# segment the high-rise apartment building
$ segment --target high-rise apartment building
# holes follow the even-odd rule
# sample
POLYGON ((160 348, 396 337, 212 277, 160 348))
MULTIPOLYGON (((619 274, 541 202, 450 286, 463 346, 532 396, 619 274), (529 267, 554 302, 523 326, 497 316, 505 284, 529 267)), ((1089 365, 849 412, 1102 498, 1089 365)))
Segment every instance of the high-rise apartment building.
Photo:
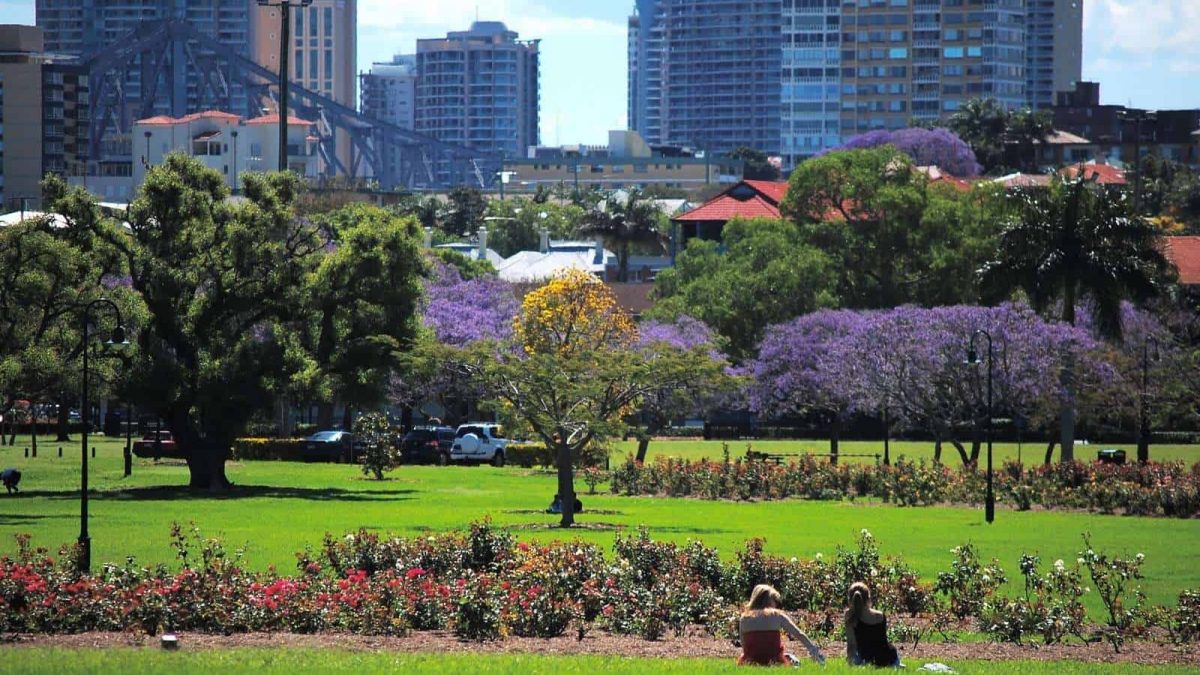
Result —
MULTIPOLYGON (((78 56, 86 56, 121 43, 143 22, 171 18, 184 20, 193 28, 230 46, 241 55, 250 57, 253 40, 251 17, 254 0, 36 0, 36 22, 45 32, 46 50, 51 53, 78 56)), ((155 102, 154 111, 163 114, 181 114, 214 105, 218 102, 201 100, 201 77, 185 77, 187 84, 187 102, 184 110, 170 110, 164 101, 155 102)), ((142 68, 129 68, 123 85, 127 100, 138 109, 129 112, 134 116, 141 114, 142 68)), ((246 94, 237 83, 232 83, 230 107, 242 110, 248 106, 246 94)))
POLYGON ((500 152, 510 156, 523 156, 527 147, 539 144, 539 45, 537 40, 520 41, 518 34, 499 22, 476 21, 468 31, 448 33, 445 38, 417 40, 416 130, 445 142, 465 145, 485 152, 500 152))
POLYGON ((689 146, 712 152, 726 152, 743 145, 776 152, 780 136, 782 0, 636 0, 636 15, 629 21, 630 87, 629 125, 651 144, 689 146))
POLYGON ((1035 109, 1047 109, 1053 106, 1058 92, 1071 92, 1082 78, 1082 34, 1083 0, 1026 0, 1027 59, 1026 70, 1027 78, 1026 91, 1029 105, 1035 109))
POLYGON ((54 63, 54 57, 45 52, 42 31, 32 26, 0 25, 0 204, 6 210, 16 207, 21 199, 31 207, 40 203, 40 182, 45 173, 79 174, 86 157, 87 131, 90 117, 88 109, 88 78, 81 69, 68 63, 54 63))
POLYGON ((408 129, 415 129, 415 112, 417 73, 415 55, 396 55, 391 62, 373 64, 369 72, 360 75, 361 102, 360 110, 364 115, 408 129))
MULTIPOLYGON (((292 24, 290 31, 289 62, 290 82, 332 99, 338 103, 353 109, 357 108, 357 0, 315 0, 306 7, 294 7, 290 12, 292 24)), ((253 7, 252 32, 255 38, 251 58, 275 73, 279 73, 280 37, 280 10, 278 6, 266 5, 253 7)), ((344 131, 335 135, 335 152, 343 167, 350 167, 350 138, 344 131)))
POLYGON ((782 157, 786 167, 836 145, 847 137, 875 129, 892 129, 951 115, 969 98, 994 98, 1009 108, 1050 105, 1055 91, 1069 90, 1080 77, 1082 0, 636 0, 636 13, 629 20, 629 124, 653 144, 707 145, 720 152, 742 144, 782 157))
MULTIPOLYGON (((416 120, 415 108, 417 75, 415 55, 396 55, 390 63, 373 63, 370 72, 360 75, 361 103, 360 110, 365 116, 393 124, 410 130, 415 128, 416 120)), ((393 146, 385 144, 377 148, 382 163, 388 168, 387 173, 394 176, 400 174, 401 158, 393 146)))

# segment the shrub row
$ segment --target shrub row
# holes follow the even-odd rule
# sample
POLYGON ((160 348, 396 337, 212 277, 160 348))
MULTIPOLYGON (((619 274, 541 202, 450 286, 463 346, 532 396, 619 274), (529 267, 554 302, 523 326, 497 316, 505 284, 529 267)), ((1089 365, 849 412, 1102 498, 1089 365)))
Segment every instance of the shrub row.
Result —
POLYGON ((239 438, 234 441, 232 449, 232 459, 244 461, 251 460, 303 461, 304 457, 305 440, 301 438, 239 438))
POLYGON ((582 634, 593 627, 652 639, 696 624, 723 638, 736 634, 737 606, 757 583, 771 583, 781 592, 783 608, 795 613, 810 633, 827 638, 838 633, 847 586, 861 579, 872 588, 877 606, 896 616, 895 627, 904 632, 902 616, 922 616, 939 631, 972 619, 993 639, 1020 642, 1035 634, 1048 643, 1085 635, 1088 620, 1081 598, 1091 591, 1082 584, 1087 574, 1107 613, 1097 620, 1122 639, 1159 627, 1181 642, 1200 637, 1200 592, 1184 591, 1177 608, 1148 608, 1132 582, 1140 577, 1144 558, 1110 558, 1094 551, 1088 541, 1074 564, 1057 561, 1049 573, 1039 572, 1037 557, 1022 556, 1025 594, 1011 599, 998 594, 1007 577, 996 561, 983 561, 969 544, 954 549, 948 570, 932 581, 923 580, 900 559, 882 556, 872 536, 864 529, 855 546, 809 560, 767 555, 760 539, 750 540, 731 562, 723 561, 716 550, 694 541, 682 545, 653 541, 645 531, 616 539, 611 556, 586 541, 527 544, 485 522, 472 524, 469 531, 414 538, 383 537, 365 530, 339 537, 327 535, 320 550, 297 553, 299 574, 293 577, 244 570, 238 552, 226 553, 219 542, 175 526, 171 534, 182 568, 105 565, 97 576, 78 575, 68 549, 57 563, 42 550, 32 550, 25 535, 19 536, 16 558, 0 558, 0 631, 48 633, 137 630, 153 634, 165 630, 222 633, 277 630, 304 633, 327 631, 400 635, 412 630, 451 630, 464 639, 497 639, 505 636, 554 637, 573 627, 582 634))
MULTIPOLYGON (((903 506, 923 506, 948 503, 981 504, 985 494, 985 475, 971 465, 953 469, 943 464, 900 459, 891 465, 831 464, 807 454, 785 464, 728 458, 721 461, 658 458, 653 463, 640 464, 630 457, 610 473, 610 489, 614 494, 671 496, 737 500, 803 498, 822 500, 877 498, 903 506)), ((1119 465, 1077 462, 1028 468, 1010 461, 993 474, 997 499, 1024 511, 1033 507, 1083 509, 1107 513, 1188 518, 1200 514, 1200 463, 1188 470, 1183 463, 1158 463, 1119 465)))

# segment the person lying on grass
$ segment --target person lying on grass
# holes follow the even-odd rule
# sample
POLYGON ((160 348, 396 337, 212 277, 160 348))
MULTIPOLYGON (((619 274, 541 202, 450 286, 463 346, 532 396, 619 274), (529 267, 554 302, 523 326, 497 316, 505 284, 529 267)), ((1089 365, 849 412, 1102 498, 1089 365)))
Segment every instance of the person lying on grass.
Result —
POLYGON ((754 587, 749 600, 740 617, 739 628, 742 650, 738 660, 739 665, 769 665, 798 663, 798 659, 793 655, 784 651, 780 632, 786 632, 790 639, 800 641, 815 661, 824 664, 824 658, 819 648, 799 629, 786 613, 779 609, 780 593, 770 585, 761 584, 754 587))
POLYGON ((872 665, 878 667, 902 667, 897 649, 888 642, 886 616, 872 607, 870 591, 864 582, 856 582, 850 586, 848 593, 848 607, 845 619, 845 629, 847 648, 847 659, 851 665, 872 665))

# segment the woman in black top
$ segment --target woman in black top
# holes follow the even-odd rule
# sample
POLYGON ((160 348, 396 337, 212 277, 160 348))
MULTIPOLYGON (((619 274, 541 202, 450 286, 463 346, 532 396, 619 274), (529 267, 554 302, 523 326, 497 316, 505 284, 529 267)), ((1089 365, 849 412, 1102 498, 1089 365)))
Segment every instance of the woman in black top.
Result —
POLYGON ((848 609, 846 614, 845 629, 847 645, 847 658, 851 665, 873 665, 878 667, 901 666, 897 649, 888 642, 886 615, 872 608, 869 588, 863 582, 857 582, 851 585, 848 594, 848 609))

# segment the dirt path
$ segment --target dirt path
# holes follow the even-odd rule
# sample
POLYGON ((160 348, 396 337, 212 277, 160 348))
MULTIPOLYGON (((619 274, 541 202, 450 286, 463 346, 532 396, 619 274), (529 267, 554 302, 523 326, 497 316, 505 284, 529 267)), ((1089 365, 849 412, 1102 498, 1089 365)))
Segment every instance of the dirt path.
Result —
MULTIPOLYGON (((487 653, 586 654, 665 658, 674 657, 735 658, 738 651, 730 642, 717 640, 695 628, 683 637, 669 636, 653 642, 633 637, 594 632, 580 640, 574 635, 550 639, 516 638, 484 643, 464 642, 446 632, 417 632, 405 637, 377 637, 343 634, 302 635, 286 633, 231 635, 180 634, 182 649, 281 648, 329 648, 353 651, 377 651, 437 653, 454 652, 487 653)), ((1152 642, 1134 642, 1126 645, 1118 655, 1106 644, 1073 644, 1038 648, 988 643, 954 644, 928 643, 915 648, 904 644, 902 654, 905 659, 933 660, 951 663, 964 660, 1037 660, 1106 663, 1195 665, 1200 662, 1200 645, 1181 648, 1152 642)), ((139 635, 116 633, 86 633, 70 635, 0 635, 0 647, 50 647, 74 649, 124 648, 157 648, 157 639, 139 635)), ((843 643, 830 643, 823 648, 829 658, 840 658, 844 651, 843 643)))

